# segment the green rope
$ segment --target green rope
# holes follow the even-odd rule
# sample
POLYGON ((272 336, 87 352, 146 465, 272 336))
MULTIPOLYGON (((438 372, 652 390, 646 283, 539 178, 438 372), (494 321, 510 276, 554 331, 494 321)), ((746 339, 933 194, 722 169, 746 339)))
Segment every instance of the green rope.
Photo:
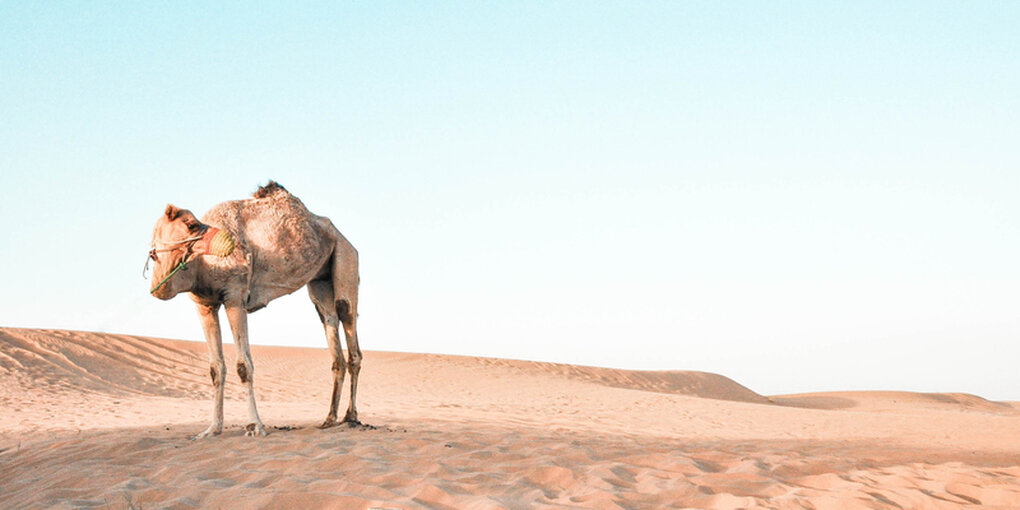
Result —
POLYGON ((168 274, 155 288, 150 291, 150 293, 154 293, 158 290, 176 273, 180 270, 187 268, 187 262, 182 259, 182 260, 175 269, 168 274))

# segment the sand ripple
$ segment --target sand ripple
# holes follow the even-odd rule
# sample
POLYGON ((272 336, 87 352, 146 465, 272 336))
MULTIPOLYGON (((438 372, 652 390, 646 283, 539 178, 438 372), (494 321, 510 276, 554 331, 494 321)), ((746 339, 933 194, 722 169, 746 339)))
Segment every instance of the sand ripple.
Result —
POLYGON ((646 373, 540 363, 445 356, 368 352, 362 374, 362 418, 377 427, 316 429, 326 410, 330 363, 324 350, 257 347, 254 352, 261 409, 271 434, 257 441, 243 436, 243 405, 236 380, 230 381, 226 431, 221 437, 195 442, 187 438, 204 428, 210 407, 204 344, 82 332, 0 329, 0 508, 763 508, 798 509, 1020 507, 1020 418, 1014 404, 990 402, 971 395, 888 392, 803 395, 765 398, 722 376, 693 372, 646 373))

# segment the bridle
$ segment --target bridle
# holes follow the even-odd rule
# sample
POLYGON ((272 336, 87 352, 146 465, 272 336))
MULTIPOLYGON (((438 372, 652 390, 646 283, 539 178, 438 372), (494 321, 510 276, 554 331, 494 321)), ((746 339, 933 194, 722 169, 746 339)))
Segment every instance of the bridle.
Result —
POLYGON ((156 241, 153 241, 153 246, 148 255, 143 271, 143 278, 146 278, 149 266, 149 261, 157 261, 157 253, 174 251, 179 249, 179 245, 186 244, 186 253, 177 266, 165 277, 161 280, 157 286, 149 292, 154 293, 160 289, 165 283, 179 271, 187 268, 187 264, 192 254, 192 248, 195 242, 202 239, 205 231, 209 227, 204 227, 202 231, 203 235, 196 236, 173 242, 161 243, 170 247, 158 249, 155 247, 156 241))

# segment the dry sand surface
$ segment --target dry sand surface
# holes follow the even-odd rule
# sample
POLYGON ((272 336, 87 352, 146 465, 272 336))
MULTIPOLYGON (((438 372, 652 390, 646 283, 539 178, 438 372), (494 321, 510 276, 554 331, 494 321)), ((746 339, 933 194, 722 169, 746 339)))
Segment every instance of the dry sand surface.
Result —
MULTIPOLYGON (((640 372, 482 358, 377 352, 366 353, 360 384, 359 412, 371 427, 316 429, 326 413, 331 381, 326 350, 254 346, 255 379, 261 414, 271 434, 262 439, 244 438, 245 410, 236 374, 230 375, 224 434, 197 442, 188 438, 206 428, 211 410, 205 343, 70 331, 0 329, 0 508, 815 508, 899 508, 1020 507, 1020 410, 1015 404, 991 402, 972 395, 870 392, 799 395, 766 398, 722 376, 696 372, 640 372)), ((232 346, 227 346, 229 368, 234 365, 232 346)))

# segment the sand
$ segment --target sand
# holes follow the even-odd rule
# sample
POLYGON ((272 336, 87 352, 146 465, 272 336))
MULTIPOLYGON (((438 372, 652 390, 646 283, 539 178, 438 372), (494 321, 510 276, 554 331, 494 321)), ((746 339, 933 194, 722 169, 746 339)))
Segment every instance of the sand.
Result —
MULTIPOLYGON (((0 328, 0 508, 795 508, 799 509, 1020 507, 1020 406, 968 395, 891 392, 849 392, 765 397, 721 375, 696 372, 639 372, 520 361, 420 354, 365 352, 358 406, 365 427, 315 428, 326 415, 331 381, 326 350, 253 346, 256 390, 268 438, 244 437, 245 407, 236 373, 228 378, 225 433, 198 442, 189 439, 208 425, 211 409, 205 343, 83 332, 0 328)), ((229 368, 234 365, 233 346, 227 346, 229 368)))

